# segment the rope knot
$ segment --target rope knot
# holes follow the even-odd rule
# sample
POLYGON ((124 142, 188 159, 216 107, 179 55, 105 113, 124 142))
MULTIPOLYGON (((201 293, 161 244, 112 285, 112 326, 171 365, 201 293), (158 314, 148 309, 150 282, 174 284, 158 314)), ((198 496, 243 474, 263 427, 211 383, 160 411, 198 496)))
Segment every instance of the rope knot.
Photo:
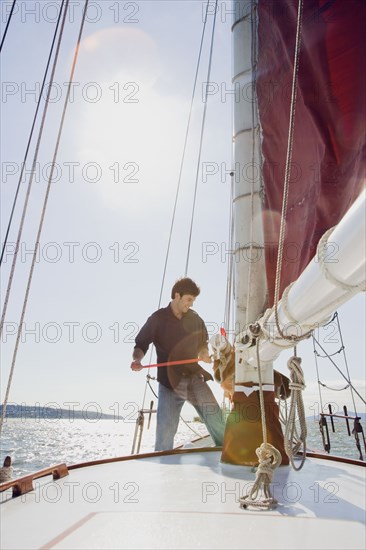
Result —
POLYGON ((280 453, 275 447, 268 443, 262 443, 260 447, 256 449, 256 453, 259 461, 258 470, 261 473, 267 471, 272 479, 274 469, 275 469, 281 464, 282 458, 280 453))
POLYGON ((282 459, 280 452, 275 447, 268 443, 263 443, 260 447, 255 450, 259 460, 259 463, 256 474, 256 479, 252 488, 246 495, 240 498, 240 507, 245 509, 251 506, 257 508, 271 509, 277 507, 277 500, 273 498, 270 489, 270 484, 272 480, 274 471, 281 463, 282 459), (258 500, 258 495, 261 488, 263 489, 264 498, 258 500))

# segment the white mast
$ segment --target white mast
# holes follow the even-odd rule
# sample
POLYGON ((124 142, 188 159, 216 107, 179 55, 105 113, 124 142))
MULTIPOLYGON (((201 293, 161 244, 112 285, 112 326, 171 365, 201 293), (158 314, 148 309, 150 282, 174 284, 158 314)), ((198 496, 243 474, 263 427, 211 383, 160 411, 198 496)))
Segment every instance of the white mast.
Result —
POLYGON ((254 322, 264 310, 266 297, 266 287, 264 243, 261 208, 261 176, 260 127, 258 122, 254 81, 253 61, 256 54, 255 50, 257 26, 256 12, 256 3, 249 0, 233 1, 234 20, 232 29, 233 37, 233 85, 235 90, 234 113, 234 161, 235 171, 234 176, 235 184, 234 188, 235 254, 235 308, 236 332, 243 331, 248 322, 254 322))

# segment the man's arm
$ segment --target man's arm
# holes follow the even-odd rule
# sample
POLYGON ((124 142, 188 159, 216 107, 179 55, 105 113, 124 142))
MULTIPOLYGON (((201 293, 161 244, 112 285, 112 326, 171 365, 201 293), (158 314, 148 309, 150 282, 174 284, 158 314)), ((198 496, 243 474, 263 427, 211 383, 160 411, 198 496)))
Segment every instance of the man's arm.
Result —
POLYGON ((201 319, 202 342, 202 343, 201 347, 198 353, 198 356, 203 362, 208 363, 212 363, 212 360, 209 354, 208 347, 208 334, 206 326, 203 320, 201 319))
POLYGON ((140 371, 143 367, 141 364, 141 360, 142 360, 145 354, 144 353, 140 348, 135 347, 134 349, 132 358, 133 360, 131 364, 131 369, 135 371, 140 371))
POLYGON ((209 354, 207 345, 205 345, 205 346, 201 348, 198 355, 199 359, 206 363, 212 363, 212 360, 209 354))
POLYGON ((141 361, 145 355, 150 345, 153 341, 156 328, 156 315, 152 314, 148 319, 137 335, 135 341, 135 346, 133 352, 132 358, 131 369, 135 371, 139 371, 144 367, 141 365, 141 361))

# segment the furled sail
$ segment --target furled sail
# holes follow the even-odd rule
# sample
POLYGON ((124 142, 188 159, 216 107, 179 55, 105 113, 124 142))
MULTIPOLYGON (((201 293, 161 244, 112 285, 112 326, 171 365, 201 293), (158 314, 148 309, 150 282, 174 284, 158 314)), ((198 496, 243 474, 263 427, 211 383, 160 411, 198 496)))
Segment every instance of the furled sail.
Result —
MULTIPOLYGON (((346 2, 318 0, 243 0, 236 2, 233 29, 234 53, 234 70, 233 81, 240 91, 240 100, 234 105, 234 142, 235 176, 234 216, 236 223, 235 238, 237 258, 235 288, 236 316, 235 369, 232 390, 233 409, 228 419, 222 458, 224 462, 252 464, 257 461, 256 450, 262 440, 261 421, 265 417, 268 442, 280 451, 283 463, 287 463, 275 399, 276 386, 273 373, 273 362, 282 345, 265 334, 266 320, 260 319, 266 308, 271 308, 280 297, 292 282, 297 281, 316 254, 318 243, 327 230, 337 225, 359 196, 364 185, 365 145, 365 86, 363 37, 366 20, 366 4, 358 0, 346 2), (280 271, 277 266, 281 224, 285 223, 281 253, 282 263, 280 271), (260 345, 273 346, 264 359, 260 345), (259 398, 258 383, 263 385, 263 404, 259 398)), ((276 309, 275 313, 299 326, 301 337, 309 333, 307 319, 315 318, 313 313, 287 316, 287 307, 276 309)), ((285 340, 285 348, 296 342, 291 337, 285 340)), ((328 303, 317 323, 326 318, 328 303)), ((272 320, 273 327, 283 325, 272 320)))
MULTIPOLYGON (((366 3, 361 0, 349 0, 342 2, 335 0, 310 0, 303 3, 303 9, 294 135, 281 281, 280 293, 299 276, 315 254, 318 242, 324 232, 338 223, 357 197, 364 185, 366 148, 365 144, 366 94, 365 49, 366 3)), ((264 201, 263 222, 269 307, 273 306, 278 241, 282 201, 292 83, 298 0, 258 1, 258 37, 257 88, 258 108, 262 134, 264 201)))

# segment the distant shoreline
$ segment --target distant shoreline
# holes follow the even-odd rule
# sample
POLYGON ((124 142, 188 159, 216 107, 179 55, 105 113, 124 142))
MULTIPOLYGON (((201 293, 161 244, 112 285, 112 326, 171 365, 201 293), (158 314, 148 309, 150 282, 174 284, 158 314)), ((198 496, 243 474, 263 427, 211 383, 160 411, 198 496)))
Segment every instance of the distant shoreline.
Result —
MULTIPOLYGON (((43 419, 54 420, 63 419, 72 420, 77 419, 88 420, 111 419, 120 420, 124 420, 124 417, 113 414, 108 414, 104 413, 100 410, 96 410, 91 408, 86 408, 82 410, 77 410, 72 408, 66 409, 49 407, 20 405, 14 404, 9 404, 6 409, 6 413, 5 418, 9 419, 12 418, 43 419)), ((3 407, 1 404, 0 409, 0 415, 3 411, 3 407)))
MULTIPOLYGON (((81 410, 72 408, 67 409, 55 407, 44 407, 36 405, 31 406, 23 404, 16 404, 12 403, 7 406, 5 419, 9 419, 14 418, 43 420, 60 420, 58 419, 74 420, 79 419, 89 421, 102 419, 111 420, 132 420, 132 416, 130 413, 127 418, 116 414, 103 413, 101 409, 92 403, 81 410)), ((319 415, 315 416, 310 416, 306 417, 307 421, 319 422, 319 415)), ((358 413, 357 416, 360 417, 362 424, 366 419, 366 413, 358 413)), ((187 422, 202 422, 197 416, 193 416, 192 420, 187 422)), ((345 420, 340 418, 335 417, 333 422, 345 422, 345 420)), ((356 416, 353 411, 349 411, 349 416, 356 416)), ((0 413, 2 416, 3 405, 0 405, 0 413)), ((352 424, 352 420, 348 421, 352 424)), ((330 417, 327 417, 329 422, 330 417)))

